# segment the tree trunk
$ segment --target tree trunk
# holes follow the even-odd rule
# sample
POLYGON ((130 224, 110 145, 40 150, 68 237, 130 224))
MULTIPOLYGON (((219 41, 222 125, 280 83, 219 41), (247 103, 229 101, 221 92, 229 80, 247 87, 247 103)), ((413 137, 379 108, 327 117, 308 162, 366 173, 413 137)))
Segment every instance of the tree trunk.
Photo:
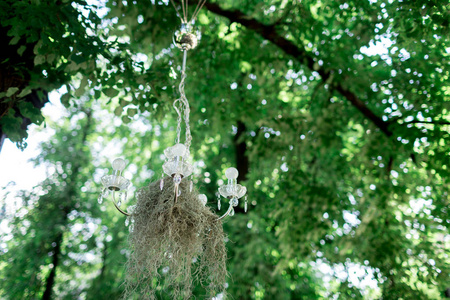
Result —
POLYGON ((59 263, 59 258, 61 251, 61 245, 63 241, 63 234, 62 232, 58 234, 58 235, 55 242, 56 246, 54 247, 53 258, 52 262, 53 266, 50 273, 49 274, 46 281, 46 287, 44 293, 42 297, 43 300, 47 300, 51 299, 52 295, 53 288, 55 281, 56 273, 56 269, 59 263))
MULTIPOLYGON (((238 120, 237 125, 237 132, 234 137, 233 142, 235 149, 235 155, 236 167, 239 173, 238 181, 246 180, 249 172, 249 160, 247 154, 247 146, 244 138, 240 138, 246 133, 246 125, 242 121, 238 120)), ((240 205, 234 208, 236 213, 245 213, 244 208, 243 201, 239 201, 242 203, 240 205)))
MULTIPOLYGON (((56 243, 53 253, 53 258, 52 262, 53 266, 46 280, 45 290, 41 300, 48 300, 52 298, 52 294, 56 276, 56 272, 59 262, 61 251, 61 246, 63 242, 63 231, 58 233, 54 243, 56 243)), ((85 112, 87 120, 82 133, 81 144, 86 145, 87 137, 91 127, 92 119, 92 112, 89 110, 85 112)), ((66 204, 62 209, 63 216, 62 221, 62 225, 67 225, 67 217, 69 213, 73 208, 70 204, 66 204)), ((79 172, 81 166, 78 160, 74 165, 73 170, 72 177, 76 178, 79 172)), ((74 185, 67 186, 67 198, 71 198, 71 195, 76 194, 74 185)))
POLYGON ((249 172, 249 160, 247 154, 247 146, 244 138, 241 141, 241 136, 245 135, 246 129, 246 125, 242 121, 238 120, 237 125, 237 132, 233 140, 235 148, 235 156, 238 172, 239 170, 239 176, 238 180, 246 180, 249 172))
POLYGON ((108 250, 106 238, 105 237, 104 244, 104 248, 102 252, 102 265, 99 277, 102 281, 105 275, 106 268, 107 262, 106 263, 108 252, 108 250))

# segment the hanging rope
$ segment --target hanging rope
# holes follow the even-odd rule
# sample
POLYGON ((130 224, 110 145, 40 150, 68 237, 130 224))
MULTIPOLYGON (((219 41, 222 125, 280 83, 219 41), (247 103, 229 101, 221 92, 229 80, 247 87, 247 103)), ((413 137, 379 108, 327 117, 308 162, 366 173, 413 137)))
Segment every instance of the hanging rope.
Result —
POLYGON ((192 16, 191 22, 196 20, 197 17, 199 12, 206 2, 206 0, 199 0, 199 1, 195 10, 194 11, 193 15, 192 16))
MULTIPOLYGON (((185 131, 185 145, 188 151, 189 150, 191 143, 192 138, 191 134, 189 121, 190 113, 190 108, 189 103, 184 90, 185 85, 186 73, 186 67, 187 51, 185 48, 183 51, 183 63, 181 73, 181 80, 179 86, 180 97, 173 102, 173 106, 178 116, 177 121, 177 132, 176 139, 175 143, 181 143, 181 130, 183 118, 184 118, 186 128, 185 131)), ((189 14, 188 13, 188 0, 182 0, 181 5, 183 16, 177 7, 174 2, 174 0, 170 0, 182 22, 186 24, 190 22, 194 23, 200 11, 206 2, 206 0, 199 0, 192 16, 189 22, 188 21, 189 14)))
POLYGON ((184 86, 185 88, 186 70, 186 62, 187 52, 186 49, 183 53, 183 64, 181 72, 181 80, 179 86, 180 97, 173 102, 173 106, 178 115, 177 124, 177 132, 176 143, 181 143, 181 130, 182 120, 184 116, 184 119, 186 128, 185 139, 185 147, 189 150, 191 143, 192 138, 191 134, 189 121, 190 111, 190 106, 188 100, 186 96, 184 86))
POLYGON ((190 20, 188 21, 189 16, 188 9, 188 4, 189 6, 188 0, 182 0, 181 2, 182 14, 180 12, 174 1, 175 0, 170 0, 170 1, 182 23, 194 23, 200 11, 206 2, 206 0, 200 0, 198 1, 195 9, 190 20))
POLYGON ((181 1, 182 9, 183 10, 184 22, 188 21, 187 20, 187 10, 186 3, 183 1, 181 1))
POLYGON ((178 17, 179 17, 182 22, 184 22, 184 20, 179 11, 179 9, 178 9, 173 1, 174 0, 170 0, 170 1, 174 8, 178 17))

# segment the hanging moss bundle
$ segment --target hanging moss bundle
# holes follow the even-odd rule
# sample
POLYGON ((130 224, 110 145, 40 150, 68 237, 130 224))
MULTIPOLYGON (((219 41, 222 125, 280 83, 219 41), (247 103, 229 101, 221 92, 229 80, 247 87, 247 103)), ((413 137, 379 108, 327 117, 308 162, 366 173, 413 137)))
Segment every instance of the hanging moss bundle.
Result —
POLYGON ((180 185, 181 193, 176 202, 174 195, 174 184, 171 177, 165 177, 164 182, 164 190, 160 191, 160 180, 138 191, 136 207, 131 215, 131 226, 129 240, 131 251, 127 266, 124 298, 155 299, 155 293, 167 293, 174 299, 187 299, 191 297, 194 282, 199 283, 207 289, 209 298, 223 291, 226 278, 226 251, 224 243, 224 235, 221 221, 217 221, 217 216, 199 201, 198 192, 194 189, 190 192, 189 181, 183 180, 180 185))

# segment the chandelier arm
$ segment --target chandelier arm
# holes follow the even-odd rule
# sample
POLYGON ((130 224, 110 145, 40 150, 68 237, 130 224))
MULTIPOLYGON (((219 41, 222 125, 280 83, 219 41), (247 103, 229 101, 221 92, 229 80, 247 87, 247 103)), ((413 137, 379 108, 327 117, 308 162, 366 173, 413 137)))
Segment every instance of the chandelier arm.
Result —
POLYGON ((115 197, 115 191, 113 191, 112 194, 112 200, 115 207, 119 212, 126 216, 131 216, 130 214, 124 211, 116 204, 115 197))
POLYGON ((226 213, 217 219, 217 221, 221 220, 227 216, 229 215, 233 208, 233 205, 230 203, 229 207, 226 213))

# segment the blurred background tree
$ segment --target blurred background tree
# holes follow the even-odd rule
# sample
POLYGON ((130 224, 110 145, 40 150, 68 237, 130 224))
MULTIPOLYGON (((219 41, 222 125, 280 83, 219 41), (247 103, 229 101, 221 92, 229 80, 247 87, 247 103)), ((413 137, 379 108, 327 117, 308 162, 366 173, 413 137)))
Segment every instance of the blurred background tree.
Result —
MULTIPOLYGON (((189 53, 186 91, 191 104, 192 152, 197 168, 194 180, 208 196, 211 206, 226 167, 237 165, 240 178, 249 189, 250 213, 237 215, 226 222, 230 277, 225 289, 230 299, 316 299, 327 298, 440 299, 446 296, 449 279, 449 137, 450 121, 449 54, 449 6, 439 1, 224 1, 207 1, 196 22, 203 35, 199 47, 189 53)), ((24 203, 6 217, 12 232, 2 234, 0 273, 0 294, 7 299, 30 298, 119 298, 127 252, 125 220, 109 205, 96 203, 100 176, 107 172, 107 160, 118 154, 130 161, 128 170, 138 188, 160 177, 163 150, 174 142, 174 116, 171 109, 179 77, 181 54, 172 44, 172 35, 180 23, 169 1, 5 1, 0 4, 0 19, 7 56, 1 56, 0 131, 22 147, 26 133, 23 122, 42 123, 40 112, 46 93, 63 85, 61 101, 69 110, 66 121, 46 124, 56 132, 51 141, 43 141, 42 153, 35 163, 49 165, 49 177, 33 190, 17 194, 24 203), (20 79, 4 81, 13 75, 20 79)))

